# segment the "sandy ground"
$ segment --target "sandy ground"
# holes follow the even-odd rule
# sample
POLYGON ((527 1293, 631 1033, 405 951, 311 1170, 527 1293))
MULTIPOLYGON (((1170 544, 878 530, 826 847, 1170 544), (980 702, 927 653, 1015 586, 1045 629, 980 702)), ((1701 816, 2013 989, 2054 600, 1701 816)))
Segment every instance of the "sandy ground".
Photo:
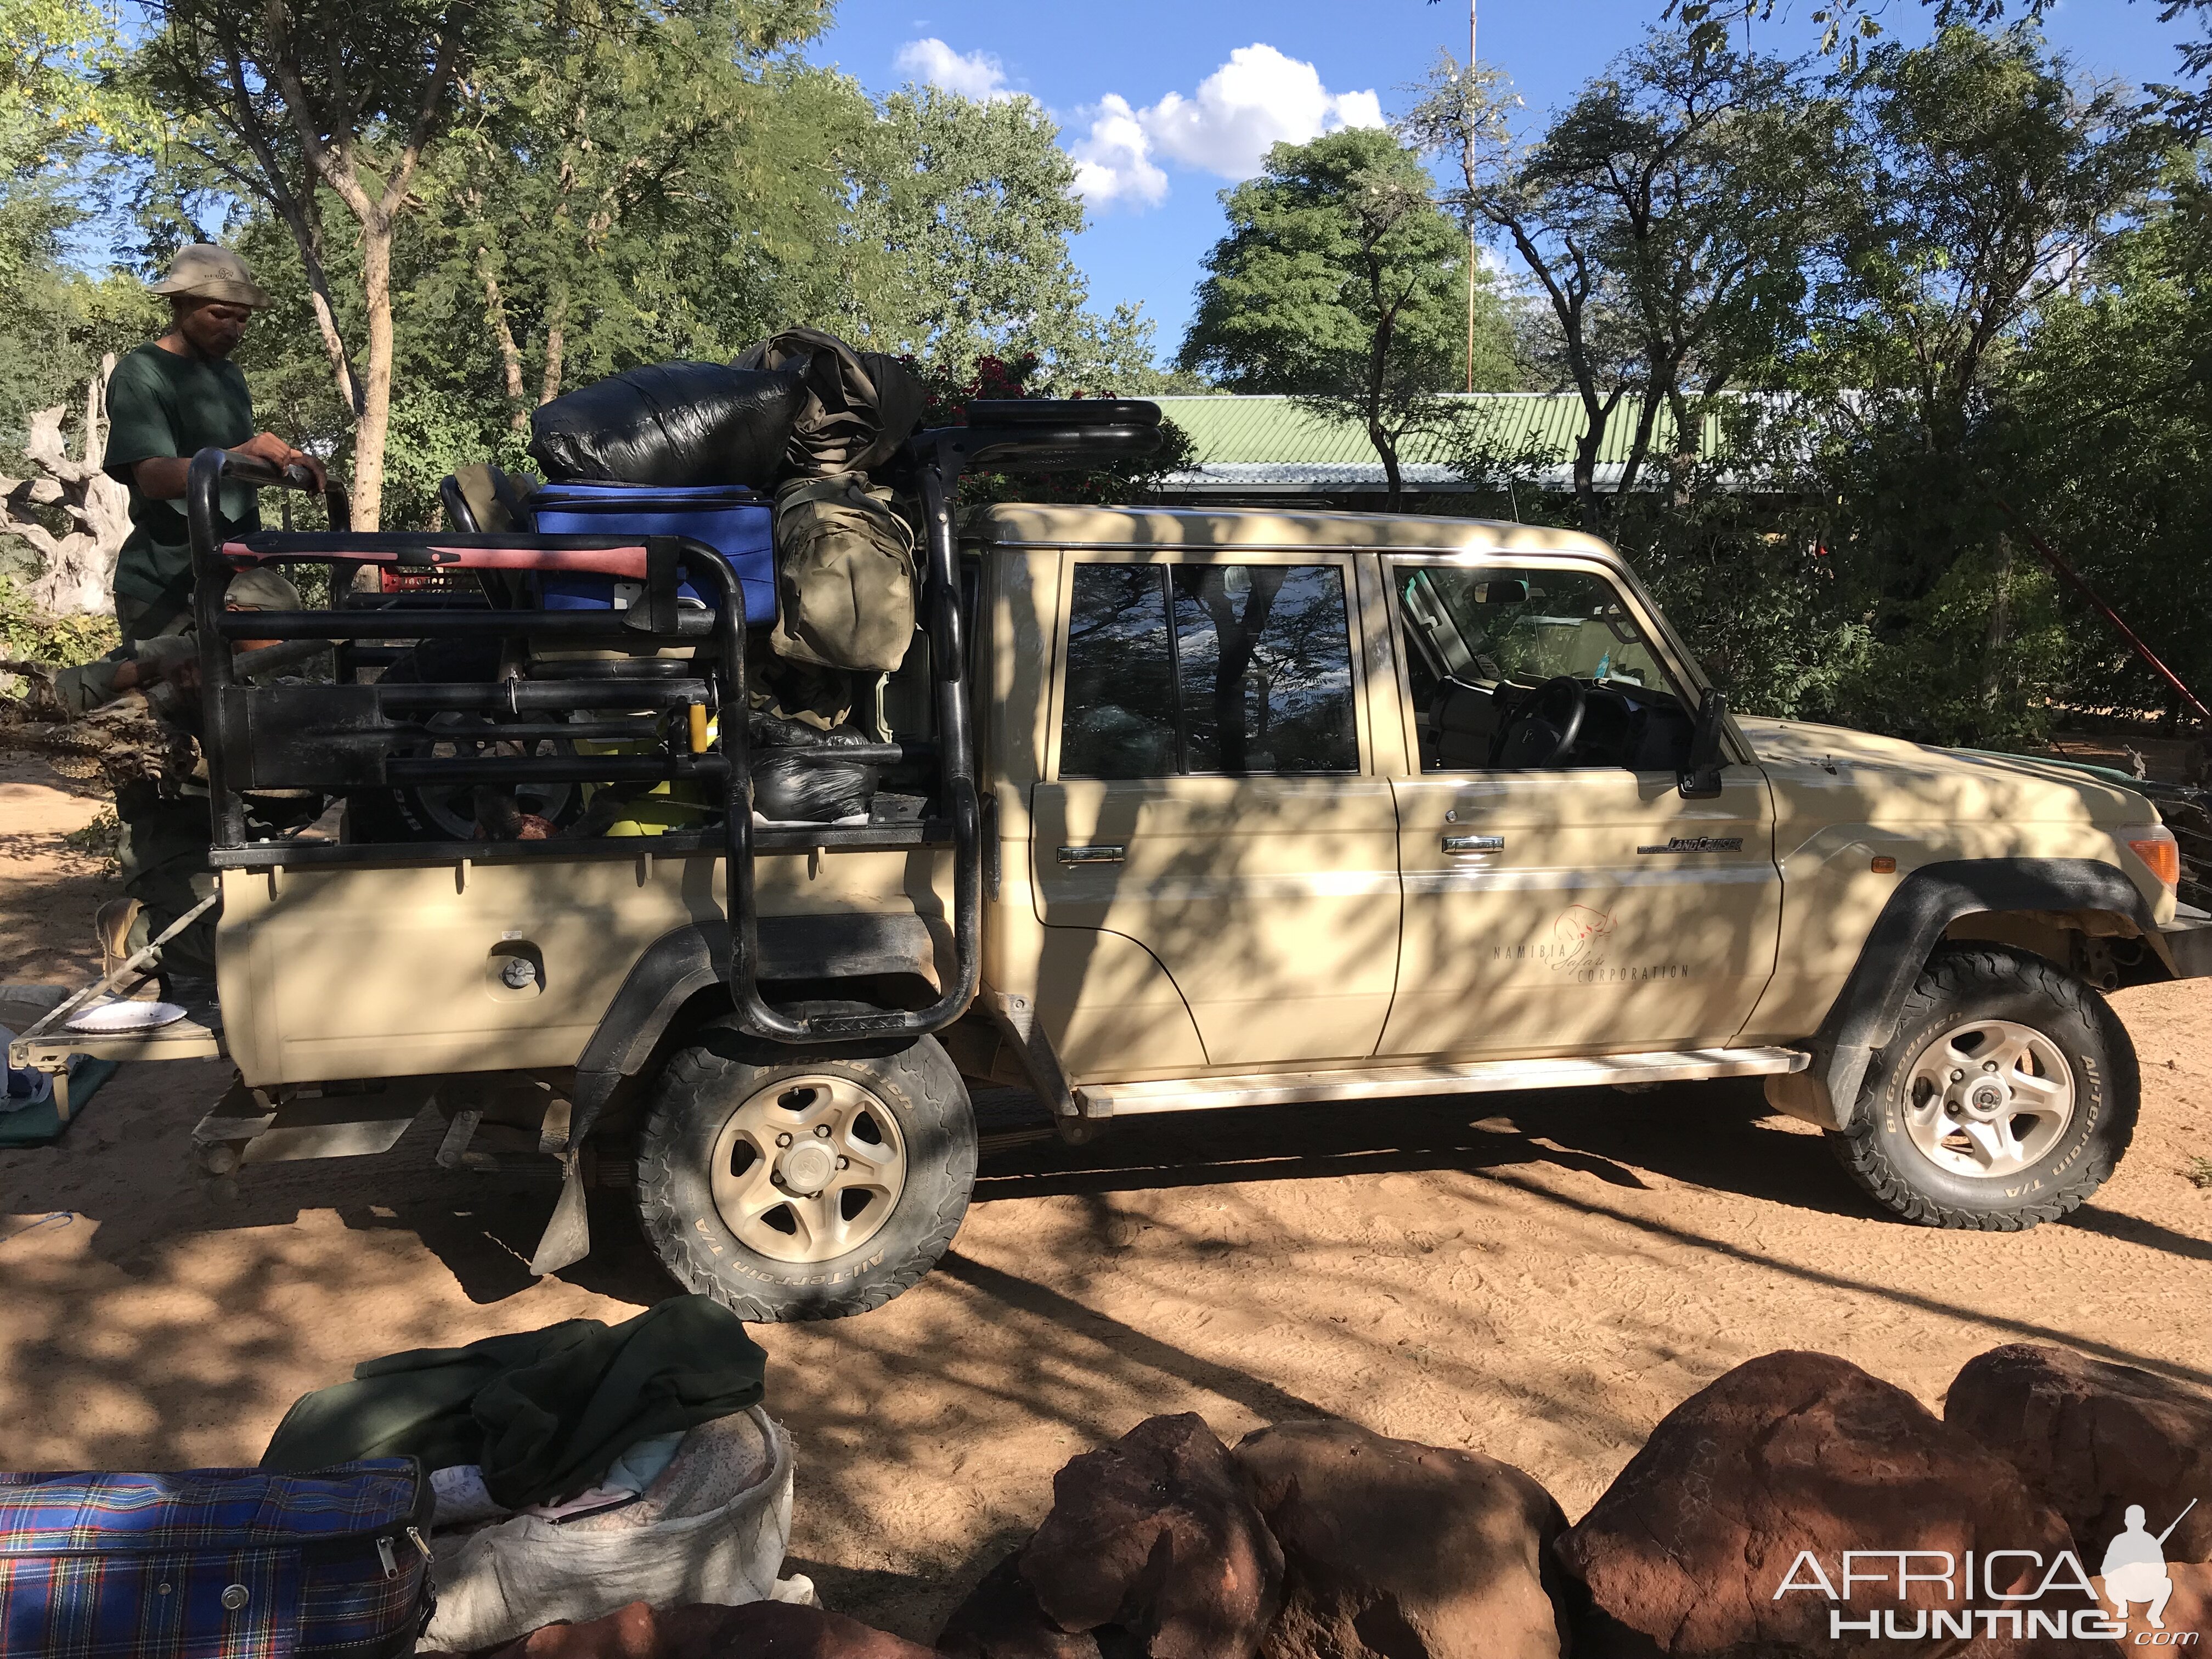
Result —
MULTIPOLYGON (((2118 1000, 2142 1055, 2148 1089, 2142 1127, 2118 1176, 2070 1221, 2014 1237, 1918 1231, 1871 1211, 1806 1127, 1766 1115, 1755 1084, 1236 1114, 1127 1127, 1081 1152, 1048 1145, 988 1153, 968 1223, 940 1270, 886 1310, 856 1321, 757 1332, 771 1357, 769 1406, 795 1433, 800 1457, 794 1560, 841 1609, 920 1637, 1048 1504, 1051 1473, 1152 1412, 1197 1410, 1227 1437, 1281 1419, 1340 1413, 1387 1433, 1480 1449, 1524 1466, 1580 1514, 1665 1410, 1739 1360, 1784 1346, 1839 1352, 1935 1404, 1964 1360, 2004 1340, 2048 1340, 2212 1386, 2212 1327, 2203 1317, 2212 1198, 2185 1178, 2190 1157, 2212 1153, 2212 988, 2202 982, 2124 993, 2118 1000)), ((289 1401, 370 1356, 591 1315, 614 1321, 671 1292, 616 1193, 594 1200, 599 1251, 558 1279, 533 1281, 523 1263, 551 1202, 550 1179, 440 1173, 426 1121, 388 1159, 281 1165, 226 1206, 204 1197, 184 1171, 187 1132, 224 1081, 215 1065, 126 1068, 56 1149, 0 1154, 0 1468, 154 1468, 253 1462, 289 1401)), ((0 769, 0 980, 51 978, 91 965, 90 909, 112 888, 57 839, 98 808, 32 764, 0 769)))

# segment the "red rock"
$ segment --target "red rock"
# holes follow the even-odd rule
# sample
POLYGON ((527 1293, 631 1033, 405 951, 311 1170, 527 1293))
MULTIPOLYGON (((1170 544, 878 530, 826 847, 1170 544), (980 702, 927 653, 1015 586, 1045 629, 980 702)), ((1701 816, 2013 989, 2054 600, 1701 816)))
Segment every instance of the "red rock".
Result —
POLYGON ((1234 1454, 1285 1560, 1285 1607, 1261 1647, 1263 1659, 1561 1659, 1568 1646, 1566 1624, 1553 1600, 1559 1577, 1551 1547, 1567 1525, 1560 1508, 1539 1483, 1517 1468, 1475 1454, 1383 1437, 1346 1421, 1264 1428, 1244 1438, 1234 1454))
MULTIPOLYGON (((1670 1413, 1589 1513, 1559 1540, 1558 1557, 1590 1599, 1575 1632, 1578 1659, 1718 1655, 1755 1648, 1765 1656, 1905 1656, 1958 1650, 1960 1642, 1830 1635, 1832 1609, 1854 1620, 1894 1613, 1909 1632, 1920 1612, 2002 1605, 1935 1583, 1857 1583, 1843 1601, 1815 1590, 1776 1593, 1784 1583, 1814 1583, 1796 1564, 1809 1551, 1839 1598, 1844 1551, 1945 1552, 1958 1564, 1968 1551, 2033 1550, 2047 1564, 2073 1546, 2063 1520, 2033 1498, 2012 1466, 1894 1387, 1832 1355, 1783 1351, 1739 1365, 1670 1413)), ((2033 1589, 2042 1583, 2041 1570, 2011 1557, 2002 1590, 2033 1589)), ((2079 1659, 2115 1652, 2107 1643, 2068 1642, 2079 1659)), ((1970 1652, 2021 1651, 2021 1644, 1977 1640, 1970 1652)))
POLYGON ((2052 1346, 2014 1343, 1980 1355, 1963 1368, 1947 1392, 1944 1417, 2016 1468, 2033 1493, 2067 1520, 2091 1571, 2096 1571, 2108 1542, 2123 1530, 2128 1505, 2143 1505, 2150 1533, 2165 1531, 2194 1497, 2200 1500, 2168 1536, 2164 1552, 2168 1562, 2212 1560, 2212 1395, 2133 1367, 2100 1361, 2052 1346))
POLYGON ((1115 1627, 1150 1659, 1252 1659, 1278 1608, 1283 1571, 1282 1554, 1247 1495, 1231 1455, 1196 1414, 1147 1419, 1114 1445, 1076 1457, 1054 1477, 1054 1507, 1020 1554, 1018 1570, 1044 1614, 1061 1631, 1073 1633, 1115 1627))
POLYGON ((1045 1616, 1021 1572, 1018 1552, 1000 1561, 953 1612, 936 1638, 935 1648, 955 1659, 1101 1659, 1097 1638, 1090 1632, 1065 1632, 1045 1616))

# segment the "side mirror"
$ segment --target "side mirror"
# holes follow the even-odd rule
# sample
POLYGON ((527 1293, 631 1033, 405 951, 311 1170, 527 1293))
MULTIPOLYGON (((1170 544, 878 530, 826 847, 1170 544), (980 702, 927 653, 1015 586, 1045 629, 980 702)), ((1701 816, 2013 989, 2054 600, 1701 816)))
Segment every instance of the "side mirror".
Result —
POLYGON ((1677 774, 1679 793, 1686 799, 1710 799, 1722 793, 1722 739, 1727 713, 1727 700, 1723 691, 1708 688, 1698 708, 1686 764, 1677 774))

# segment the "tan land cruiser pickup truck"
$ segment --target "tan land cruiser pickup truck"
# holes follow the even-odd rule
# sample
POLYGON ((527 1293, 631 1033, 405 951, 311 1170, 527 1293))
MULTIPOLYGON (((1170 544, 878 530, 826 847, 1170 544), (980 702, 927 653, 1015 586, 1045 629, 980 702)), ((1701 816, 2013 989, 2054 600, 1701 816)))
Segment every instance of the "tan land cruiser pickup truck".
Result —
MULTIPOLYGON (((583 1164, 631 1170, 644 1224, 672 1274, 755 1320, 835 1316, 877 1307, 926 1273, 960 1225, 976 1167, 969 1080, 1027 1085, 1075 1141, 1124 1116, 1283 1103, 1364 1114, 1413 1096, 1760 1076, 1775 1108, 1821 1126, 1850 1178, 1908 1221, 2006 1231, 2067 1213, 2107 1178, 2131 1138, 2140 1090, 2130 1037, 2096 987, 2212 973, 2212 921, 2176 911, 2176 842, 2142 795, 2049 763, 1937 750, 1841 729, 1732 715, 1621 558, 1590 537, 1510 524, 1397 516, 994 506, 956 529, 947 503, 964 466, 1074 465, 1150 441, 1148 405, 979 405, 973 427, 921 434, 908 458, 925 531, 923 629, 869 714, 886 776, 924 797, 920 817, 845 826, 755 827, 747 799, 741 605, 684 611, 671 595, 678 548, 519 534, 260 537, 200 550, 203 659, 221 892, 219 1012, 144 1038, 88 1041, 52 1023, 15 1045, 16 1061, 58 1069, 69 1053, 228 1054, 240 1080, 195 1136, 206 1170, 388 1147, 428 1102, 447 1119, 443 1161, 558 1157, 566 1182, 535 1265, 547 1272, 584 1254, 583 1164), (485 780, 690 787, 726 810, 700 830, 529 841, 306 843, 252 833, 252 791, 293 785, 335 793, 485 780), (630 609, 586 620, 497 607, 442 612, 378 600, 240 621, 219 608, 226 573, 260 559, 605 570, 641 582, 630 609), (507 641, 495 681, 441 685, 347 663, 362 641, 455 638, 474 630, 507 641), (238 682, 218 641, 250 626, 254 637, 342 639, 338 684, 238 682), (616 758, 568 739, 628 732, 616 758)), ((196 507, 239 465, 202 457, 196 507)))

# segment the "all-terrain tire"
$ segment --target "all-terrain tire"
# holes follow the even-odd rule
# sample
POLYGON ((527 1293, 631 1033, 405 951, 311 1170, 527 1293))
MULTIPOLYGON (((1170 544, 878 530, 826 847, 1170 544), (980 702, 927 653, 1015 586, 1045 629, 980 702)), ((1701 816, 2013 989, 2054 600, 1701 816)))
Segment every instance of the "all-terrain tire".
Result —
POLYGON ((976 1174, 977 1139, 972 1105, 958 1072, 933 1037, 860 1057, 807 1054, 751 1040, 728 1025, 717 1023, 670 1059, 653 1089, 638 1146, 636 1189, 643 1224, 667 1269, 680 1283, 717 1299, 749 1322, 787 1322, 841 1317, 877 1309, 917 1282, 947 1249, 964 1216, 976 1174), (850 1079, 876 1097, 892 1118, 905 1155, 904 1181, 888 1216, 856 1249, 818 1263, 785 1261, 749 1248, 726 1221, 712 1194, 710 1165, 725 1126, 744 1103, 787 1079, 825 1075, 850 1079))
POLYGON ((1995 946, 1948 946, 1931 957, 1908 996, 1893 1039, 1873 1057, 1849 1130, 1828 1133, 1829 1144, 1854 1180, 1880 1203, 1912 1223, 1952 1229, 2014 1232, 2063 1216, 2088 1199, 2112 1173, 2131 1141, 2140 1107, 2140 1079, 2136 1056, 2124 1026, 2100 996, 2079 978, 2033 953, 1995 946), (1906 1125, 1915 1061, 1929 1046, 1965 1023, 1997 1019, 2027 1027, 2046 1037, 2072 1071, 2073 1115, 2048 1150, 2014 1173, 2001 1176, 1966 1176, 1942 1167, 1916 1144, 1906 1125))

